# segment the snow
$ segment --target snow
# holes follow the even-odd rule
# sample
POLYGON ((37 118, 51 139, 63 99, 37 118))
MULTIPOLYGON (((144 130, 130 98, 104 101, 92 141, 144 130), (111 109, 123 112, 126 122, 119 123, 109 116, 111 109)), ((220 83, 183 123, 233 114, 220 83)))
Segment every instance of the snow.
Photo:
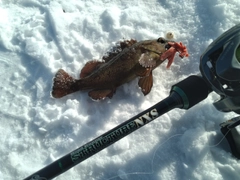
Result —
MULTIPOLYGON (((0 132, 0 179, 7 180, 23 179, 54 161, 153 105, 168 96, 171 86, 190 75, 199 73, 199 59, 201 54, 211 42, 225 31, 239 22, 239 11, 240 1, 234 0, 226 2, 219 0, 205 0, 187 1, 183 0, 141 1, 94 1, 56 0, 52 1, 44 0, 1 0, 0 5, 0 91, 0 117, 1 121, 0 132), (144 98, 138 87, 136 80, 119 87, 113 98, 98 102, 94 102, 88 97, 86 92, 78 92, 60 99, 50 98, 50 92, 53 78, 58 69, 62 68, 77 78, 81 69, 87 61, 94 59, 100 59, 109 48, 116 42, 122 39, 134 38, 138 40, 154 39, 165 36, 167 32, 172 32, 176 41, 182 41, 188 48, 190 57, 183 60, 177 57, 168 71, 165 63, 153 71, 154 83, 151 93, 144 98)), ((240 163, 231 154, 227 143, 220 132, 219 124, 237 115, 233 113, 221 113, 214 108, 212 104, 219 96, 213 92, 207 99, 188 110, 175 109, 163 115, 149 124, 55 178, 57 180, 91 179, 98 180, 133 179, 168 179, 175 180, 180 179, 217 180, 228 179, 235 180, 239 179, 240 163)))

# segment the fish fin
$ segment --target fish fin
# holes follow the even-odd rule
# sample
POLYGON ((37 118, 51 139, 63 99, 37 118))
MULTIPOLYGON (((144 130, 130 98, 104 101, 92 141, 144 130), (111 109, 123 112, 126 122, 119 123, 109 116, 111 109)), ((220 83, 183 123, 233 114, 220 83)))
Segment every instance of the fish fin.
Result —
POLYGON ((141 89, 143 94, 146 95, 150 92, 153 85, 153 83, 152 70, 149 75, 144 77, 140 78, 138 84, 141 89))
POLYGON ((132 39, 128 40, 125 40, 120 42, 120 46, 122 50, 127 47, 129 47, 138 42, 136 41, 138 40, 132 39))
POLYGON ((104 56, 103 57, 102 59, 106 62, 110 61, 113 58, 123 51, 123 49, 124 49, 131 46, 137 42, 136 40, 132 39, 130 40, 126 40, 119 42, 116 46, 112 47, 110 51, 104 56))
POLYGON ((59 69, 56 74, 53 80, 53 84, 52 91, 51 93, 52 97, 56 98, 60 98, 66 95, 74 92, 78 90, 75 88, 74 87, 76 80, 72 77, 66 72, 62 69, 59 69))
POLYGON ((152 68, 138 68, 137 72, 136 73, 137 76, 144 77, 149 76, 150 72, 151 74, 152 68))
POLYGON ((87 62, 83 68, 82 69, 80 74, 80 78, 84 78, 89 75, 100 67, 100 65, 104 64, 104 62, 100 61, 92 60, 94 61, 91 61, 87 62))
POLYGON ((115 90, 109 89, 103 89, 99 90, 93 90, 89 91, 88 95, 94 100, 101 100, 107 97, 112 98, 112 97, 115 92, 115 90))

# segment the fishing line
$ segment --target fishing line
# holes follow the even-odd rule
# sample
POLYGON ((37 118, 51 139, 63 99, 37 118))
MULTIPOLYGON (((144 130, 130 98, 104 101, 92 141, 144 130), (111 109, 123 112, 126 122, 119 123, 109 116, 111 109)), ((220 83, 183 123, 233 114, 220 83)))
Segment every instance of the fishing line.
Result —
POLYGON ((151 162, 151 171, 149 172, 140 172, 124 173, 124 171, 122 175, 118 175, 111 177, 105 180, 111 180, 116 178, 120 178, 118 177, 121 176, 125 176, 126 178, 122 178, 120 177, 122 179, 127 179, 127 176, 128 175, 150 175, 154 173, 153 166, 154 162, 154 158, 156 154, 160 147, 169 141, 173 138, 178 136, 182 136, 184 134, 176 134, 172 136, 165 140, 164 142, 157 146, 156 150, 154 151, 153 156, 151 162))
MULTIPOLYGON (((162 143, 159 145, 158 145, 153 154, 153 156, 151 162, 151 171, 149 172, 136 172, 126 173, 121 170, 120 169, 119 172, 121 171, 122 174, 118 173, 119 175, 114 176, 107 179, 105 180, 111 180, 117 178, 121 177, 119 178, 124 179, 128 179, 127 175, 150 175, 154 173, 153 167, 155 157, 157 153, 157 152, 161 146, 165 144, 173 138, 184 135, 185 134, 176 134, 170 137, 162 143)), ((220 141, 213 145, 206 145, 205 147, 213 148, 214 147, 218 146, 224 139, 230 131, 232 129, 229 129, 225 135, 220 139, 220 141)))
POLYGON ((220 140, 217 144, 213 145, 205 146, 208 147, 212 148, 217 146, 225 139, 223 138, 227 138, 226 137, 231 130, 232 129, 228 129, 228 131, 226 133, 220 140))

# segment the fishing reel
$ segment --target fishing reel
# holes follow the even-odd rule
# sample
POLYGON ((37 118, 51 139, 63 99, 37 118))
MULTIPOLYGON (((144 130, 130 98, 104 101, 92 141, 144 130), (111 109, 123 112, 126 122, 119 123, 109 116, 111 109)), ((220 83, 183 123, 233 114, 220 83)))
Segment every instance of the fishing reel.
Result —
MULTIPOLYGON (((220 95, 220 100, 213 103, 216 109, 223 112, 228 112, 232 111, 240 115, 240 23, 224 33, 209 45, 208 47, 202 55, 200 61, 200 69, 202 76, 205 80, 211 89, 220 95)), ((221 131, 226 138, 230 146, 233 155, 239 159, 240 159, 240 127, 238 127, 240 124, 240 116, 239 116, 220 124, 221 128, 221 131)))
POLYGON ((232 111, 240 115, 240 24, 230 29, 224 33, 213 42, 212 42, 201 56, 200 65, 200 70, 203 77, 208 83, 211 89, 220 95, 220 100, 212 104, 220 111, 224 112, 228 112, 232 111))

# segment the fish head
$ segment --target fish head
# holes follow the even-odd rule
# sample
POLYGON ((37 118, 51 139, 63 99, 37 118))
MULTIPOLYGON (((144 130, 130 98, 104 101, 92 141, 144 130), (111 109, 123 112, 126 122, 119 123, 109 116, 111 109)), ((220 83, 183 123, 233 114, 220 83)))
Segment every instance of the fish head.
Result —
POLYGON ((145 44, 145 49, 149 51, 150 53, 154 53, 160 55, 168 50, 171 46, 169 43, 170 42, 174 42, 172 41, 166 40, 165 38, 161 37, 157 38, 159 39, 151 40, 145 44))
POLYGON ((162 53, 166 52, 171 46, 169 43, 170 42, 174 42, 172 41, 167 40, 162 37, 159 37, 157 40, 156 47, 157 49, 156 50, 162 53))
POLYGON ((182 42, 178 43, 174 41, 170 41, 161 37, 156 40, 152 40, 147 44, 145 46, 145 50, 149 51, 148 52, 148 56, 145 55, 140 58, 141 61, 139 61, 142 66, 147 67, 155 67, 162 63, 163 61, 168 60, 167 68, 171 68, 170 67, 174 60, 175 54, 177 51, 179 54, 179 55, 181 58, 190 56, 189 55, 186 46, 181 43, 182 42))
MULTIPOLYGON (((160 37, 160 38, 153 40, 144 41, 141 46, 142 49, 142 53, 139 59, 139 62, 141 66, 147 68, 147 67, 154 68, 156 67, 164 61, 161 59, 161 55, 166 52, 170 47, 171 49, 171 44, 169 44, 170 41, 160 37)), ((173 42, 172 40, 171 42, 173 42)))

